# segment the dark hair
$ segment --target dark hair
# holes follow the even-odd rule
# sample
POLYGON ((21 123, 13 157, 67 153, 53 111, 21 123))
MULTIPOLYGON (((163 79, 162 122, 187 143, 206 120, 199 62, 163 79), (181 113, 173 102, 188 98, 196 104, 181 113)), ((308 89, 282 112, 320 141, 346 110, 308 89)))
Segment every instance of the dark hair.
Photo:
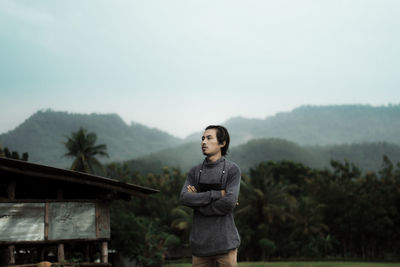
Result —
POLYGON ((216 134, 219 144, 223 144, 225 141, 225 146, 221 148, 221 153, 224 157, 227 153, 229 148, 230 138, 228 131, 225 127, 218 125, 208 125, 205 130, 214 129, 216 129, 216 134))

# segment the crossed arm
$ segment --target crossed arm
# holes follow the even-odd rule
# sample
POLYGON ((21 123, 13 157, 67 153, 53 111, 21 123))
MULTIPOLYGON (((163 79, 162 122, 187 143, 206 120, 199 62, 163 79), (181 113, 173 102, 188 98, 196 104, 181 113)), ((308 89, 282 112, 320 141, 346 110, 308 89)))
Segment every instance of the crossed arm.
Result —
POLYGON ((240 182, 241 176, 240 169, 236 166, 231 168, 228 172, 227 184, 225 190, 213 190, 205 192, 199 192, 194 185, 195 184, 193 172, 190 172, 184 185, 182 189, 180 198, 182 203, 187 206, 191 207, 198 211, 205 216, 213 216, 218 215, 222 216, 232 212, 237 203, 240 187, 240 182))

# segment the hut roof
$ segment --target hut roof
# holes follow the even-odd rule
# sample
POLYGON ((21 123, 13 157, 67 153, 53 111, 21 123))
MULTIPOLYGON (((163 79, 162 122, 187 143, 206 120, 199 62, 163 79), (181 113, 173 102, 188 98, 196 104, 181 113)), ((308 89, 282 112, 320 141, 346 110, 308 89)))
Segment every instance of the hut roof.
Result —
POLYGON ((144 196, 159 192, 159 190, 123 182, 108 178, 80 172, 57 168, 18 160, 0 157, 0 183, 5 182, 8 180, 16 180, 30 187, 38 184, 39 188, 45 188, 49 186, 61 185, 67 187, 67 188, 72 186, 75 188, 79 187, 96 191, 101 194, 107 193, 111 193, 111 199, 129 199, 133 196, 144 196))

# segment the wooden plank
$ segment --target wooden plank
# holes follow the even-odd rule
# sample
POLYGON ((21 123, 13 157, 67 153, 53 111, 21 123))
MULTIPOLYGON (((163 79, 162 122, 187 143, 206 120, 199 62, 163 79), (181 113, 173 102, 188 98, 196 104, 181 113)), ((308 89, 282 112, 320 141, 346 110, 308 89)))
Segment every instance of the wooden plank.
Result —
POLYGON ((99 238, 105 238, 109 239, 110 237, 110 210, 109 212, 110 203, 106 202, 98 202, 100 203, 96 203, 96 237, 99 238))
POLYGON ((88 239, 86 238, 96 239, 95 210, 95 203, 84 203, 65 202, 61 203, 49 203, 49 240, 64 239, 88 239))
POLYGON ((0 241, 7 241, 11 242, 20 241, 35 241, 44 240, 44 217, 45 203, 0 203, 0 241))
POLYGON ((64 245, 63 243, 59 243, 58 246, 57 260, 60 262, 64 261, 65 260, 64 249, 64 245))

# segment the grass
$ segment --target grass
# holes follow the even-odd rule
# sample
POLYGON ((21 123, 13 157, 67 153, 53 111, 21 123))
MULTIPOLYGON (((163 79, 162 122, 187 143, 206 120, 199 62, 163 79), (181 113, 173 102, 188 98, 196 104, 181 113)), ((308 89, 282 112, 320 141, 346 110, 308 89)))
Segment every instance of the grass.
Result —
MULTIPOLYGON (((237 267, 391 267, 400 266, 400 263, 392 263, 360 262, 239 262, 237 267)), ((179 263, 175 264, 171 263, 163 266, 170 267, 191 267, 191 263, 179 263)))

